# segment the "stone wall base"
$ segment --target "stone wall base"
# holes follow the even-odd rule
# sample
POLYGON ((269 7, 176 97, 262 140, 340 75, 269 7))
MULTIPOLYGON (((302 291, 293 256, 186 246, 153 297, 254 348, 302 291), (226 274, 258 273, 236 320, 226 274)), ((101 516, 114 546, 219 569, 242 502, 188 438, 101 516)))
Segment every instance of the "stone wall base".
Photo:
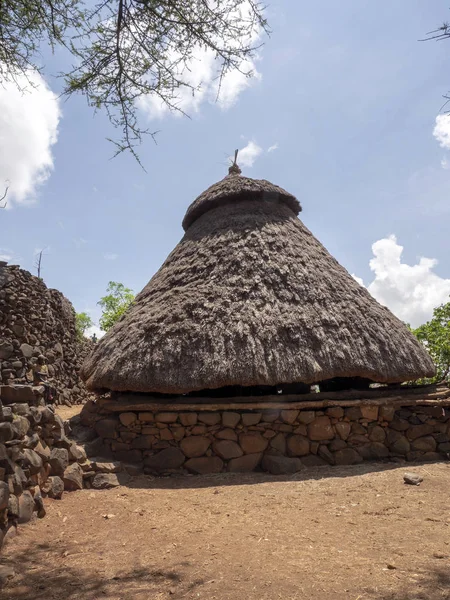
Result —
POLYGON ((296 472, 305 467, 320 465, 349 465, 367 461, 408 461, 421 460, 432 461, 449 459, 450 453, 450 409, 444 405, 403 407, 368 405, 346 407, 332 407, 321 410, 272 409, 268 410, 212 410, 190 411, 188 407, 182 411, 159 410, 116 412, 107 411, 99 404, 88 402, 81 415, 82 423, 93 426, 99 438, 93 445, 96 452, 108 451, 116 460, 141 464, 148 474, 243 472, 262 470, 277 474, 296 472))

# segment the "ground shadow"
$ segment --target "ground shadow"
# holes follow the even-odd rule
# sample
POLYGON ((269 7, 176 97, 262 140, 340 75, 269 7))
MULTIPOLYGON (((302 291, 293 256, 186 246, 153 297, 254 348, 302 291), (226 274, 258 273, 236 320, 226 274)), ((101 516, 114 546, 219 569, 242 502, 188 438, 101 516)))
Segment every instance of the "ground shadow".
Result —
POLYGON ((154 489, 196 489, 212 487, 255 485, 263 483, 286 482, 298 482, 336 478, 354 477, 372 473, 383 472, 395 469, 413 470, 418 467, 423 467, 430 463, 419 462, 397 463, 372 463, 368 462, 359 465, 343 466, 331 466, 327 465, 314 467, 308 467, 297 473, 289 475, 273 475, 263 472, 237 473, 223 473, 203 475, 191 475, 173 474, 169 476, 161 476, 143 475, 130 478, 119 473, 119 482, 123 485, 131 488, 154 489))
POLYGON ((450 567, 441 567, 441 568, 419 573, 418 581, 410 583, 404 586, 399 590, 380 595, 375 593, 366 595, 361 597, 373 600, 450 600, 450 567))
POLYGON ((190 579, 188 575, 189 563, 182 563, 166 570, 149 566, 148 568, 137 567, 125 572, 120 570, 119 564, 115 575, 109 577, 101 572, 101 563, 98 557, 76 568, 72 563, 72 556, 80 550, 68 541, 64 544, 32 544, 19 551, 13 548, 10 557, 8 551, 0 560, 0 571, 5 567, 12 568, 15 574, 6 581, 0 589, 0 599, 5 600, 83 600, 97 600, 102 597, 111 600, 147 600, 151 598, 169 595, 175 599, 182 598, 204 583, 201 579, 190 579))

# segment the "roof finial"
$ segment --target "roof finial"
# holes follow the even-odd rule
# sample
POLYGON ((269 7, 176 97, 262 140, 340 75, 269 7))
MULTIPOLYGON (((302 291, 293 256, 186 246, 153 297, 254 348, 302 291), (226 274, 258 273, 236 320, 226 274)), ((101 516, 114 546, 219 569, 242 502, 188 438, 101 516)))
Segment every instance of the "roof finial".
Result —
POLYGON ((235 151, 234 161, 230 167, 229 168, 229 175, 239 175, 241 174, 241 170, 238 165, 237 162, 237 158, 239 150, 237 148, 235 151))

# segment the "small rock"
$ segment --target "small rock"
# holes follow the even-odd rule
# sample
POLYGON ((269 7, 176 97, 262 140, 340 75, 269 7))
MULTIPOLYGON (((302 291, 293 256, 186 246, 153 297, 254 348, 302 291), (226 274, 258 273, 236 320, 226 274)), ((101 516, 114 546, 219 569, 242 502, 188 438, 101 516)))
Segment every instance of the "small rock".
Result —
POLYGON ((63 448, 53 448, 51 452, 49 462, 51 467, 51 471, 52 475, 62 476, 69 462, 69 455, 67 449, 63 448))
POLYGON ((423 477, 415 473, 410 472, 406 472, 403 477, 405 485, 406 484, 415 485, 419 485, 423 481, 423 477))
POLYGON ((45 484, 45 487, 40 488, 47 493, 50 498, 57 499, 61 499, 64 489, 64 483, 62 479, 58 476, 52 476, 48 478, 45 484))
POLYGON ((19 524, 26 523, 30 521, 33 515, 34 509, 34 500, 32 495, 29 490, 25 490, 19 497, 19 518, 18 520, 19 524))
POLYGON ((98 473, 93 477, 91 484, 94 489, 107 489, 120 486, 120 483, 118 479, 116 474, 112 473, 98 473))
POLYGON ((63 475, 64 489, 68 491, 73 491, 83 489, 83 471, 78 463, 73 463, 66 468, 63 475))

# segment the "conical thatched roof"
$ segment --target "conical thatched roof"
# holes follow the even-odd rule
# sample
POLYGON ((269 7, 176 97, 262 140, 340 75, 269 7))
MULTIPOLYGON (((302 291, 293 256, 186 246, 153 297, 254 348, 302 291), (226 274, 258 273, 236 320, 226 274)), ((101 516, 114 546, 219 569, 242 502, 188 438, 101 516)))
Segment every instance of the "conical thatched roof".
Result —
POLYGON ((233 385, 254 386, 296 382, 313 383, 337 377, 362 377, 378 382, 401 382, 435 374, 431 358, 402 322, 375 301, 327 251, 297 217, 301 205, 292 195, 269 182, 242 177, 235 166, 225 179, 211 187, 192 203, 184 219, 185 235, 156 274, 138 296, 130 310, 98 343, 83 367, 82 374, 89 388, 154 393, 181 393, 233 385))

